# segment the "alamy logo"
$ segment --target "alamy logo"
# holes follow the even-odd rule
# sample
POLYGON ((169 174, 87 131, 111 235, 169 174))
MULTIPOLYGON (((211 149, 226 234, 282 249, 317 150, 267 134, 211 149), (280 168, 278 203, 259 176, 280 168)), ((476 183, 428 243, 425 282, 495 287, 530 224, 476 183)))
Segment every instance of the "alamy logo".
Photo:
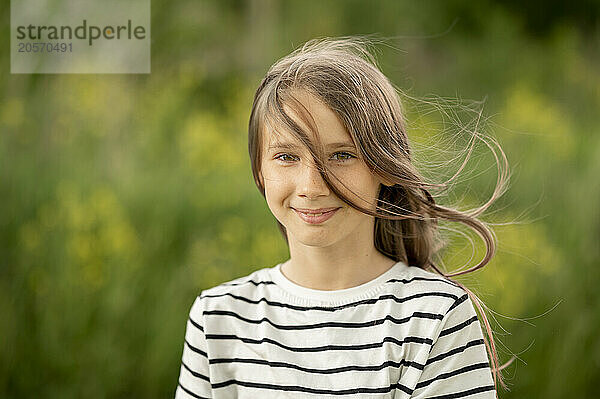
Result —
POLYGON ((150 73, 150 0, 11 0, 11 73, 150 73))

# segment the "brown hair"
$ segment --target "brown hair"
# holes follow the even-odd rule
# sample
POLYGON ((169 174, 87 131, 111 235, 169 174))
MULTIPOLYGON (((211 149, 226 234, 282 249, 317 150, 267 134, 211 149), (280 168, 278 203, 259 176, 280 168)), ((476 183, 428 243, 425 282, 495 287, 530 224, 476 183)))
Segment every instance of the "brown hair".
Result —
MULTIPOLYGON (((494 154, 498 167, 498 181, 491 198, 481 207, 466 212, 438 205, 428 190, 446 187, 448 182, 441 184, 427 183, 413 164, 404 117, 397 89, 379 69, 373 55, 366 49, 369 41, 366 37, 349 37, 313 39, 272 65, 256 91, 249 122, 248 146, 254 179, 263 197, 265 190, 260 169, 262 135, 267 126, 285 126, 303 144, 308 148, 322 177, 331 190, 343 201, 357 210, 375 217, 374 242, 376 249, 388 257, 405 264, 433 270, 447 279, 479 269, 490 261, 496 251, 495 234, 478 216, 506 191, 508 183, 508 162, 500 146, 491 138, 487 138, 500 149, 501 160, 486 137, 476 131, 472 132, 474 137, 484 141, 494 154), (292 89, 308 91, 322 101, 338 116, 354 142, 361 158, 371 170, 386 183, 380 186, 377 209, 373 211, 353 203, 331 181, 332 177, 341 183, 325 166, 320 145, 315 146, 306 134, 284 110, 283 105, 293 105, 294 109, 302 107, 292 94, 292 89), (450 274, 444 274, 432 260, 445 243, 438 233, 438 219, 462 223, 476 232, 485 241, 486 253, 481 262, 470 269, 450 274)), ((451 280, 466 291, 477 307, 483 319, 487 335, 485 342, 491 362, 495 385, 499 382, 506 388, 501 372, 510 362, 500 367, 492 331, 479 298, 461 283, 451 280)), ((286 228, 277 220, 280 231, 287 243, 286 228)))

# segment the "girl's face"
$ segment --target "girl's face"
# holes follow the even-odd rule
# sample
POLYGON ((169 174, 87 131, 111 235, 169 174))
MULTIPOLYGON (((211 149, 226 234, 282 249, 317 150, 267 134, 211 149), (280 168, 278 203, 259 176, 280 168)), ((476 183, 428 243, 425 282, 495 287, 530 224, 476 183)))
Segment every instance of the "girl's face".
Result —
MULTIPOLYGON (((279 131, 277 135, 265 128, 262 152, 261 171, 267 204, 275 217, 287 229, 288 239, 313 247, 327 247, 347 239, 351 245, 368 237, 368 245, 373 245, 374 217, 362 213, 347 205, 328 188, 313 162, 308 149, 296 142, 291 134, 279 131), (318 210, 323 208, 338 209, 326 220, 321 222, 307 219, 298 209, 318 210)), ((328 169, 351 190, 345 188, 333 178, 334 184, 356 204, 374 210, 379 189, 380 181, 359 158, 351 137, 334 112, 313 95, 304 91, 296 91, 295 96, 306 108, 314 120, 324 146, 328 169), (350 192, 358 193, 362 199, 350 192)), ((296 123, 303 127, 311 139, 310 131, 293 110, 284 106, 296 123)))

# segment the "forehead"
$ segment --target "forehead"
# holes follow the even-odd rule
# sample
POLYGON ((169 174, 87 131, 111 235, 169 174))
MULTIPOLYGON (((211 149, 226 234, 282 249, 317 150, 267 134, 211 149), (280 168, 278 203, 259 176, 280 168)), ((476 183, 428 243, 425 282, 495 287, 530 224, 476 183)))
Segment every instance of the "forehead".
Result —
MULTIPOLYGON (((343 144, 354 146, 352 138, 336 113, 331 110, 323 101, 314 95, 304 90, 295 90, 292 94, 293 98, 283 104, 284 110, 295 123, 298 124, 311 141, 316 144, 315 133, 326 148, 334 145, 339 146, 343 144), (316 128, 316 132, 312 130, 316 128)), ((293 133, 289 131, 287 126, 274 126, 271 124, 267 124, 264 129, 265 141, 267 148, 276 147, 293 148, 299 145, 299 141, 295 137, 293 133)))

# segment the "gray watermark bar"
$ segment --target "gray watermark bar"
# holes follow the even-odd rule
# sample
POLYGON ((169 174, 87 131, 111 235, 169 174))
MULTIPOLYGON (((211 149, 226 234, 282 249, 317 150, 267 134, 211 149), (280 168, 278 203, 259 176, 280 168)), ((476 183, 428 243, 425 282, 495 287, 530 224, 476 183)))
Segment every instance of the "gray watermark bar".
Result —
POLYGON ((150 32, 150 0, 11 0, 11 73, 150 73, 151 45, 150 32))

